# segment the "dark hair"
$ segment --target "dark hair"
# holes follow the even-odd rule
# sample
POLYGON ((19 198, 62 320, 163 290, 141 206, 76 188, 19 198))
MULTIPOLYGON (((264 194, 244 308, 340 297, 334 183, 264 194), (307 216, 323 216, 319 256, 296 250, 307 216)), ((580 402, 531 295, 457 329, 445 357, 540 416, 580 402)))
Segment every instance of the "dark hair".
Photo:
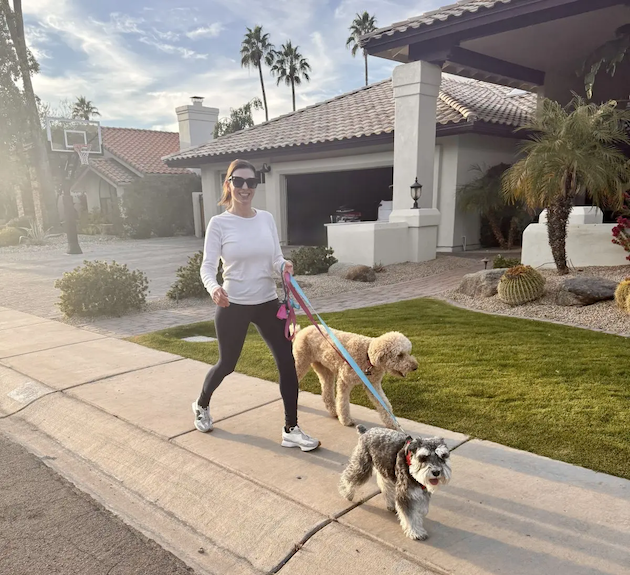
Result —
POLYGON ((229 165, 223 185, 222 197, 218 203, 218 205, 224 205, 230 207, 232 202, 232 195, 229 180, 233 173, 235 171, 239 169, 250 169, 256 176, 256 169, 253 164, 245 160, 236 159, 229 165))

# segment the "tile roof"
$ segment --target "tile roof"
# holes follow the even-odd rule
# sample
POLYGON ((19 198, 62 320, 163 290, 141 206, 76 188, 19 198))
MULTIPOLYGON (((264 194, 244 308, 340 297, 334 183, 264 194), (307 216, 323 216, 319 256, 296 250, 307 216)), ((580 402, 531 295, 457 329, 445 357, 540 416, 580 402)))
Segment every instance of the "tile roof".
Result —
MULTIPOLYGON (((392 83, 389 79, 251 127, 219 138, 208 143, 164 158, 170 164, 185 160, 214 157, 241 153, 297 147, 320 142, 330 142, 363 138, 380 134, 393 134, 395 114, 392 83)), ((511 88, 443 74, 437 109, 437 125, 456 124, 462 122, 480 121, 518 127, 536 110, 536 95, 531 93, 510 97, 511 88)))
POLYGON ((138 129, 102 127, 103 148, 113 155, 143 174, 184 174, 190 172, 185 169, 168 167, 160 158, 179 151, 179 134, 175 132, 168 132, 138 129))
POLYGON ((114 159, 98 158, 91 157, 89 160, 89 167, 99 174, 103 176, 113 183, 120 186, 131 183, 140 178, 114 159))
POLYGON ((361 38, 361 45, 366 46, 371 40, 381 38, 385 36, 391 36, 397 33, 404 32, 410 29, 416 29, 422 26, 429 26, 436 22, 442 22, 470 14, 480 11, 492 9, 496 4, 509 4, 515 0, 461 0, 461 1, 420 15, 376 30, 366 35, 361 38))

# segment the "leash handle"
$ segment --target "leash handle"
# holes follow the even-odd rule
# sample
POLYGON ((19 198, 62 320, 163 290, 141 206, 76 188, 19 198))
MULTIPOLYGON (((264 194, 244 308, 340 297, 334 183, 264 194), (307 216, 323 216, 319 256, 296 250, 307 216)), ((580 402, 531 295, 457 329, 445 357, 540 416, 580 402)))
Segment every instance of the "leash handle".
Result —
POLYGON ((329 327, 315 310, 310 302, 294 278, 287 274, 288 278, 288 282, 287 286, 312 322, 324 338, 328 340, 315 321, 308 308, 312 308, 314 313, 332 341, 331 343, 338 353, 344 360, 355 372, 373 395, 379 402, 392 419, 399 431, 405 433, 392 412, 379 394, 372 385, 368 378, 329 327))

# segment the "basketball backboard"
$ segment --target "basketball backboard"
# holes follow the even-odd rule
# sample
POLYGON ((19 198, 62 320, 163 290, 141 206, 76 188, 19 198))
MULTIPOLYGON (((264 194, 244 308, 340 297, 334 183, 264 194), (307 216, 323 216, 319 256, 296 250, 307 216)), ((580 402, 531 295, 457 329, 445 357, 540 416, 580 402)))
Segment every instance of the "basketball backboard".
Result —
POLYGON ((46 117, 46 129, 47 137, 51 151, 61 153, 75 153, 74 146, 78 144, 90 146, 90 155, 98 155, 102 154, 102 142, 100 122, 92 120, 73 119, 46 117))

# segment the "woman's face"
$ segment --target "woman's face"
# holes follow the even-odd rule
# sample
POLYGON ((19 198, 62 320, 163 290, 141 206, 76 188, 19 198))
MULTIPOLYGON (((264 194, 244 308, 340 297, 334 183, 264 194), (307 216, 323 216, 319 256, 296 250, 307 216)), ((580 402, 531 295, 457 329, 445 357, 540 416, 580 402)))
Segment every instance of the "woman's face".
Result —
POLYGON ((255 193, 255 188, 251 188, 246 180, 250 179, 255 179, 255 174, 251 169, 245 168, 239 168, 232 173, 229 183, 231 190, 233 204, 238 204, 245 208, 250 207, 255 193), (239 187, 241 183, 243 187, 239 187))

